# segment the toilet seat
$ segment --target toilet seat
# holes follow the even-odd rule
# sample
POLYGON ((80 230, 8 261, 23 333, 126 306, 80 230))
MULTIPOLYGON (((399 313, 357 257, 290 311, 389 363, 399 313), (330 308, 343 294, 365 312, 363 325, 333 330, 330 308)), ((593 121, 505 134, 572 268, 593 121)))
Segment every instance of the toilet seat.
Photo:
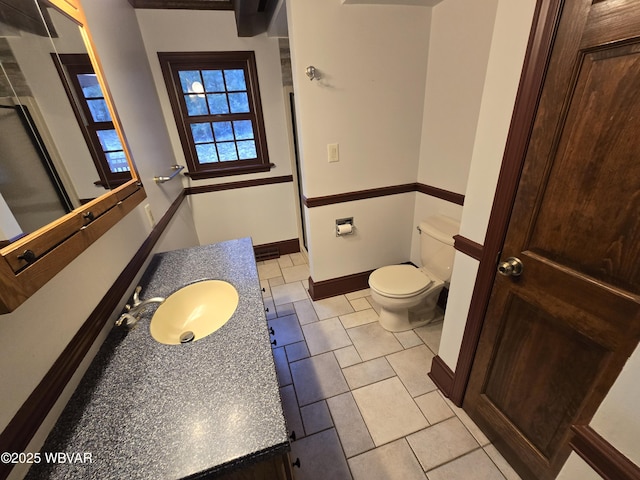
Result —
POLYGON ((382 295, 395 298, 402 298, 411 297, 419 294, 426 290, 433 282, 433 281, 424 270, 406 264, 404 265, 392 265, 379 268, 372 273, 369 278, 369 283, 370 287, 382 295))

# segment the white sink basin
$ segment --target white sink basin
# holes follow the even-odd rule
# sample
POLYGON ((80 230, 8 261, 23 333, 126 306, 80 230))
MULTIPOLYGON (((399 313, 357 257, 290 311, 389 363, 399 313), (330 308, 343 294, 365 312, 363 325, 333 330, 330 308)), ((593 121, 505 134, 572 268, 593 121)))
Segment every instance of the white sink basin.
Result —
POLYGON ((172 294, 158 307, 151 320, 150 327, 150 333, 155 340, 164 344, 176 344, 192 342, 208 336, 220 328, 231 318, 237 307, 239 299, 238 293, 234 286, 227 282, 219 280, 206 280, 186 286, 172 294))

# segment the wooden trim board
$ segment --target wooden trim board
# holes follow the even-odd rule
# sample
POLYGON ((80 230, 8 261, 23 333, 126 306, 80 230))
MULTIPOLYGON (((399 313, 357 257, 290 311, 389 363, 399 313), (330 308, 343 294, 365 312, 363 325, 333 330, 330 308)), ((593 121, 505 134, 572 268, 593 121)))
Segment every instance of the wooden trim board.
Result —
POLYGON ((412 192, 418 192, 460 205, 464 205, 464 195, 416 182, 405 184, 388 186, 356 191, 342 193, 317 197, 304 198, 304 204, 307 208, 311 208, 366 199, 412 192))
POLYGON ((588 425, 573 425, 572 430, 574 437, 569 443, 573 450, 605 480, 640 480, 640 468, 619 451, 611 444, 588 425))
POLYGON ((368 279, 373 270, 349 275, 332 279, 315 282, 309 276, 309 292, 313 300, 318 300, 355 291, 368 288, 368 279))

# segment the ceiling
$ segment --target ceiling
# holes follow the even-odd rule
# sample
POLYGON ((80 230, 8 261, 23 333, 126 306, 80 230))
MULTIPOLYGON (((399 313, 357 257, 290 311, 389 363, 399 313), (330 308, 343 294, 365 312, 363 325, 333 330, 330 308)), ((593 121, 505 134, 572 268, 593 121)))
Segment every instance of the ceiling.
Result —
POLYGON ((272 18, 281 16, 277 13, 284 4, 284 0, 129 0, 130 4, 136 8, 169 9, 227 10, 233 10, 235 14, 238 33, 239 37, 251 37, 266 32, 269 28, 272 18))
MULTIPOLYGON (((286 0, 127 0, 136 8, 179 9, 234 10, 235 14, 238 33, 239 37, 251 37, 266 32, 269 36, 287 37, 286 0)), ((339 0, 344 4, 395 5, 434 6, 444 0, 339 0)))
POLYGON ((343 4, 356 4, 379 5, 403 5, 424 6, 433 7, 444 0, 341 0, 343 4))
POLYGON ((53 24, 51 21, 48 10, 45 8, 40 9, 38 5, 34 2, 26 2, 23 0, 0 0, 0 36, 12 36, 19 35, 19 31, 26 31, 37 35, 57 37, 53 24), (46 24, 43 24, 43 19, 46 24))
POLYGON ((174 9, 199 9, 222 10, 232 10, 233 8, 232 0, 129 0, 129 3, 136 8, 174 9))

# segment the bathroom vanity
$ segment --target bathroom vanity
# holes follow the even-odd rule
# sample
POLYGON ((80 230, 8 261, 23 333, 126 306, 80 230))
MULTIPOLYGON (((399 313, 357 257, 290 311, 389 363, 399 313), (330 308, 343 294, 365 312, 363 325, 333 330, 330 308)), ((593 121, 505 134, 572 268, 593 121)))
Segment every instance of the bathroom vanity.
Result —
POLYGON ((213 334, 190 343, 175 345, 161 344, 151 337, 148 325, 156 307, 147 309, 138 323, 130 331, 123 327, 113 328, 41 450, 40 463, 33 465, 27 478, 37 479, 86 478, 115 479, 254 478, 292 479, 288 458, 289 442, 281 402, 251 239, 247 238, 216 244, 163 253, 155 255, 140 282, 143 288, 139 298, 166 297, 186 285, 205 279, 223 280, 233 285, 239 294, 238 306, 230 320, 213 334), (69 453, 64 462, 46 462, 45 454, 69 453))

